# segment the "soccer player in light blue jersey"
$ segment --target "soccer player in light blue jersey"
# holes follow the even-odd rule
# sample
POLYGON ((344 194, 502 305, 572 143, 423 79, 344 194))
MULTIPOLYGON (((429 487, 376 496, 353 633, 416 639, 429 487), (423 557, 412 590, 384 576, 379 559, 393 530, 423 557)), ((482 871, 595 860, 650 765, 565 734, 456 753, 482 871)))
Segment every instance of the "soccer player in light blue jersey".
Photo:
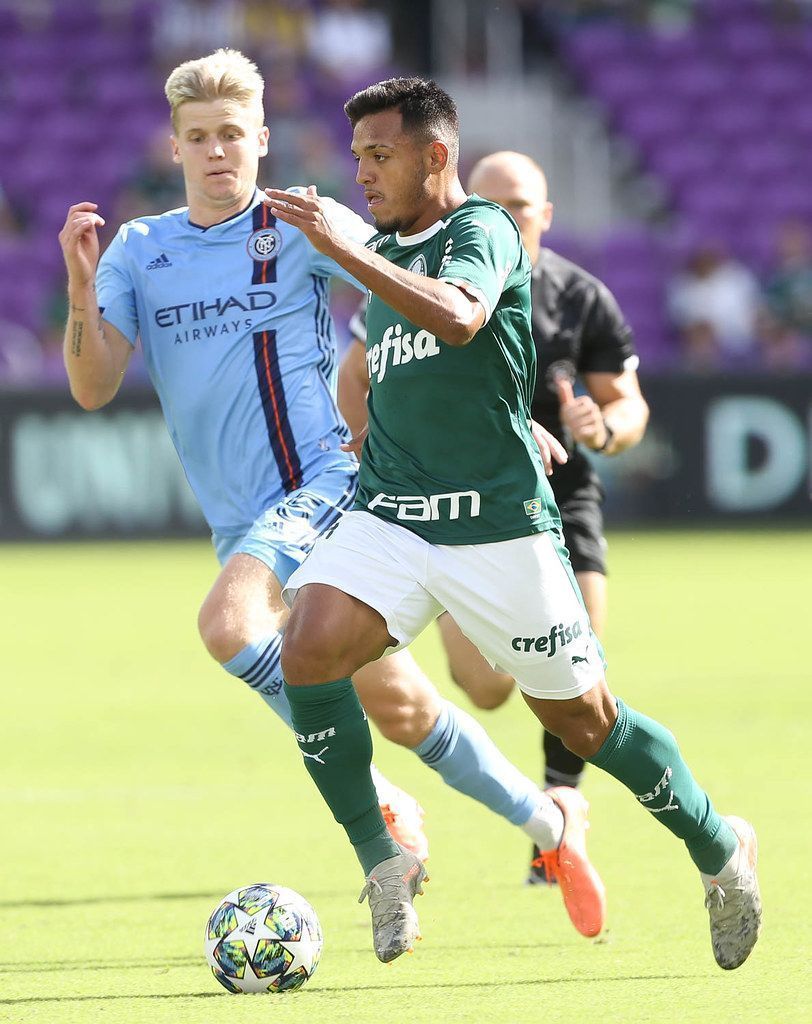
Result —
MULTIPOLYGON (((349 436, 334 402, 335 340, 327 303, 328 278, 337 275, 353 280, 334 261, 318 252, 300 230, 274 218, 256 187, 259 159, 267 153, 269 132, 262 111, 263 82, 255 66, 237 51, 224 50, 181 65, 170 75, 165 88, 172 113, 174 158, 183 170, 188 207, 125 223, 99 262, 97 228, 104 223, 93 202, 72 205, 60 238, 68 271, 70 308, 63 353, 73 396, 84 409, 95 410, 114 399, 138 337, 178 455, 211 529, 221 570, 199 613, 200 633, 209 652, 231 674, 245 680, 289 726, 290 714, 280 668, 281 633, 288 613, 280 591, 318 537, 333 526, 355 499, 357 461, 342 446, 349 436)), ((450 785, 484 803, 540 843, 548 832, 547 802, 537 787, 505 759, 475 720, 443 699, 404 651, 363 668, 353 679, 367 712, 386 738, 412 749, 450 785)), ((377 775, 377 796, 393 837, 422 857, 427 852, 417 803, 377 775)), ((327 208, 341 230, 362 241, 372 230, 347 209, 328 201, 327 208)))

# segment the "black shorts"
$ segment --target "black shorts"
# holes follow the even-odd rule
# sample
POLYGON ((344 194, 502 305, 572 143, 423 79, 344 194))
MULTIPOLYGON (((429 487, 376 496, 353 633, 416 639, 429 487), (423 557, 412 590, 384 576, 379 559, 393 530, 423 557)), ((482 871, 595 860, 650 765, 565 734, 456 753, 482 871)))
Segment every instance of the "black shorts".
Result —
POLYGON ((601 507, 602 494, 598 488, 591 486, 580 489, 561 501, 559 505, 562 522, 565 545, 569 553, 572 567, 575 573, 593 571, 607 575, 605 555, 606 549, 606 542, 603 536, 603 519, 601 507))

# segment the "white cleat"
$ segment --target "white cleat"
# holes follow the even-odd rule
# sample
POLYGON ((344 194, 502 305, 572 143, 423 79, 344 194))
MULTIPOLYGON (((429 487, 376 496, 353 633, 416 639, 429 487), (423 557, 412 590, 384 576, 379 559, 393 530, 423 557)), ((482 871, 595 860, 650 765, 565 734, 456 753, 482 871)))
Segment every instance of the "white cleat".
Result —
POLYGON ((367 877, 359 898, 359 904, 368 898, 372 919, 374 949, 379 960, 385 963, 391 962, 403 953, 411 950, 415 941, 420 938, 417 914, 413 906, 413 896, 422 894, 422 883, 428 880, 424 867, 420 860, 408 850, 401 849, 401 853, 376 865, 367 877))
POLYGON ((724 819, 730 824, 738 838, 738 846, 731 858, 716 876, 701 873, 706 894, 705 905, 709 912, 712 947, 716 961, 725 971, 737 968, 747 959, 760 935, 762 910, 758 881, 756 876, 757 842, 755 831, 747 821, 735 816, 728 816, 724 819))

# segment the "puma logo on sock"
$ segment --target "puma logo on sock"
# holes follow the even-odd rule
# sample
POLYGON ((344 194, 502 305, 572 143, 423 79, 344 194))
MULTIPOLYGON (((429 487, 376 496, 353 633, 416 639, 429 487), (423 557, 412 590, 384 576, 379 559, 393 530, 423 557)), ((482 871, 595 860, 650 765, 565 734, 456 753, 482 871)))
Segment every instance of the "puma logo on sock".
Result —
POLYGON ((329 749, 329 745, 324 747, 317 753, 309 753, 303 750, 302 751, 303 757, 307 758, 311 758, 320 764, 324 765, 325 763, 323 759, 322 760, 322 755, 329 749))

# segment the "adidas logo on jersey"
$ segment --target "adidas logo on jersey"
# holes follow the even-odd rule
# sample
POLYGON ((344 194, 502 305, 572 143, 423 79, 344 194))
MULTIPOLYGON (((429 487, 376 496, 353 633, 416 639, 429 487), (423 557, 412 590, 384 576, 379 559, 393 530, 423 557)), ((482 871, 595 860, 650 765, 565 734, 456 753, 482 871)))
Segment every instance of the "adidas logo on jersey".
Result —
POLYGON ((169 267, 173 265, 165 253, 161 253, 159 256, 147 264, 145 269, 148 270, 161 269, 159 268, 169 267))
POLYGON ((384 378, 389 365, 394 366, 404 365, 414 359, 420 360, 438 355, 441 350, 435 336, 426 330, 420 330, 413 336, 410 332, 404 334, 401 324, 394 324, 386 329, 380 342, 371 346, 366 355, 368 374, 371 381, 374 377, 379 384, 384 378))

